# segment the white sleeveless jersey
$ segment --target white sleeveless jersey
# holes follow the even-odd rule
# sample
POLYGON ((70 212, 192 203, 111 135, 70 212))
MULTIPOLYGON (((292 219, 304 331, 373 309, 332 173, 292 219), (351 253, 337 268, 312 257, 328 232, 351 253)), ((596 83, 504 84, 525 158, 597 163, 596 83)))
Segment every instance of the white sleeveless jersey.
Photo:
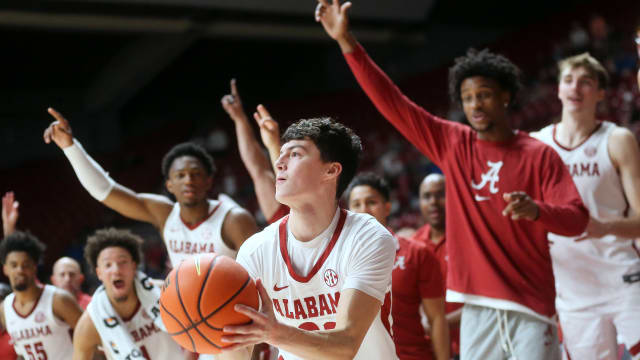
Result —
MULTIPOLYGON (((129 319, 123 319, 124 326, 129 332, 135 344, 143 354, 145 359, 150 360, 176 359, 177 360, 189 358, 189 353, 181 348, 169 335, 158 328, 144 309, 139 305, 133 316, 129 319)), ((101 347, 105 348, 112 345, 103 342, 101 347)), ((106 351, 107 359, 112 359, 106 351)))
POLYGON ((61 320, 56 318, 53 312, 53 296, 60 290, 50 285, 45 285, 43 290, 34 308, 28 315, 24 316, 17 313, 14 308, 15 294, 11 293, 4 299, 4 313, 6 328, 11 337, 16 353, 27 360, 67 360, 72 358, 73 349, 71 333, 71 327, 61 320))
MULTIPOLYGON (((559 311, 576 311, 613 300, 619 295, 619 291, 638 284, 630 284, 623 282, 623 275, 640 271, 640 254, 636 248, 632 239, 622 238, 612 235, 575 242, 576 237, 566 237, 549 233, 550 249, 556 282, 557 296, 556 304, 559 311)), ((585 205, 588 209, 591 216, 599 220, 612 220, 624 218, 629 209, 619 176, 609 156, 608 145, 611 132, 617 128, 615 124, 603 121, 596 130, 580 145, 572 149, 561 146, 555 139, 555 125, 550 125, 531 135, 553 147, 562 158, 570 173, 585 205)))
MULTIPOLYGON (((392 235, 370 215, 353 213, 338 209, 330 226, 318 237, 308 242, 301 242, 295 239, 287 228, 288 216, 276 222, 248 239, 239 250, 237 261, 246 268, 252 278, 261 279, 273 303, 273 309, 279 322, 309 331, 334 329, 336 323, 336 314, 341 292, 347 289, 356 289, 376 298, 384 305, 371 325, 355 358, 369 360, 396 359, 395 348, 388 328, 390 320, 389 309, 391 277, 396 248, 392 235)), ((290 360, 301 358, 280 349, 278 359, 290 360)))
POLYGON ((219 200, 209 200, 209 215, 201 222, 193 226, 190 226, 183 222, 180 216, 180 204, 176 202, 165 223, 163 231, 163 236, 172 266, 175 267, 182 261, 198 253, 209 253, 214 252, 234 258, 238 252, 230 248, 225 244, 222 238, 222 228, 224 220, 231 209, 238 205, 234 202, 219 200))

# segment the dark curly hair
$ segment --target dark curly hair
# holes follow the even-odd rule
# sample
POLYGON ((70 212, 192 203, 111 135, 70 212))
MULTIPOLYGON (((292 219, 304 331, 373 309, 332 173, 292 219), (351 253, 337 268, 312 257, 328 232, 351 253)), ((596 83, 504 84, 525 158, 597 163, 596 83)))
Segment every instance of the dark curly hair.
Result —
POLYGON ((0 245, 0 258, 4 266, 8 254, 15 251, 22 252, 26 252, 33 261, 37 264, 40 262, 42 255, 46 248, 46 245, 41 242, 32 234, 28 232, 16 231, 6 236, 0 245))
POLYGON ((165 180, 169 179, 169 172, 174 160, 177 158, 184 156, 192 156, 198 159, 202 164, 208 175, 214 175, 216 168, 212 156, 201 146, 192 142, 185 142, 174 146, 164 157, 162 161, 162 173, 165 180))
POLYGON ((385 179, 381 176, 377 174, 370 172, 365 172, 359 174, 354 177, 349 186, 346 193, 347 202, 351 192, 356 186, 360 186, 364 185, 369 186, 375 190, 383 197, 385 201, 390 201, 390 187, 385 179))
POLYGON ((124 229, 106 228, 98 230, 92 235, 88 237, 84 250, 84 255, 85 259, 91 268, 95 271, 97 264, 97 259, 101 251, 109 247, 119 247, 123 248, 129 252, 133 260, 136 264, 140 264, 142 257, 142 246, 143 242, 142 238, 134 234, 130 230, 124 229))
POLYGON ((511 95, 510 106, 514 104, 518 93, 522 86, 520 69, 508 59, 502 55, 493 53, 486 49, 479 51, 472 48, 467 51, 465 56, 456 58, 454 64, 449 70, 449 92, 452 103, 461 104, 461 99, 460 88, 463 81, 468 78, 476 76, 481 76, 495 80, 500 86, 504 90, 508 91, 511 95))
POLYGON ((302 119, 289 126, 284 133, 281 140, 283 144, 292 140, 309 140, 313 141, 320 151, 321 157, 324 162, 339 162, 342 166, 342 171, 339 176, 336 195, 337 199, 342 194, 357 171, 362 150, 362 144, 360 139, 351 129, 340 123, 328 117, 321 118, 302 119))

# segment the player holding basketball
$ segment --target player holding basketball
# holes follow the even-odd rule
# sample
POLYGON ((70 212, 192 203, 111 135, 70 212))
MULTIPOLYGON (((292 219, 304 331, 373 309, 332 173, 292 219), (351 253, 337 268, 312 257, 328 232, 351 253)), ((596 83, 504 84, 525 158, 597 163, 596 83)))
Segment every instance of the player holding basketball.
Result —
POLYGON ((91 360, 100 345, 108 359, 186 359, 188 355, 163 329, 159 317, 158 301, 160 294, 160 288, 154 285, 147 276, 136 270, 142 258, 141 247, 143 240, 129 231, 110 228, 96 231, 87 241, 84 252, 86 261, 95 272, 102 285, 96 291, 87 309, 80 318, 73 339, 74 352, 73 360, 91 360))
MULTIPOLYGON (((443 281, 446 285, 446 277, 448 270, 448 257, 446 244, 445 223, 445 179, 443 175, 436 173, 425 176, 419 187, 419 201, 421 214, 425 224, 416 231, 410 239, 425 244, 432 253, 438 260, 440 264, 443 277, 443 281)), ((462 303, 445 302, 446 319, 449 326, 452 355, 457 355, 459 352, 460 334, 460 324, 462 303)))
POLYGON ((8 277, 13 293, 6 297, 0 307, 0 325, 5 328, 11 337, 16 353, 24 359, 32 359, 67 360, 71 358, 73 349, 70 332, 75 326, 82 312, 72 295, 51 285, 40 285, 36 283, 37 266, 45 247, 34 235, 20 231, 14 231, 0 243, 0 260, 2 260, 4 274, 8 277))
POLYGON ((549 233, 557 293, 556 303, 562 328, 565 348, 572 359, 616 359, 617 337, 621 339, 635 358, 640 358, 640 255, 634 245, 634 238, 640 238, 640 151, 634 135, 627 129, 596 119, 597 104, 604 99, 608 78, 607 71, 596 59, 585 53, 562 60, 558 63, 559 73, 558 96, 563 106, 561 122, 546 127, 532 135, 554 148, 563 159, 592 217, 585 235, 571 238, 549 233))
POLYGON ((237 89, 236 80, 232 79, 230 84, 231 93, 224 96, 221 100, 223 108, 234 122, 240 156, 251 177, 260 209, 268 223, 272 223, 284 216, 289 212, 288 208, 278 202, 275 198, 275 175, 273 166, 279 155, 280 150, 279 127, 263 105, 258 105, 257 110, 254 114, 254 118, 258 124, 262 141, 268 151, 270 160, 266 158, 259 143, 255 137, 247 116, 237 89))
POLYGON ((232 356, 237 354, 233 350, 262 342, 269 343, 279 349, 279 359, 306 359, 310 358, 337 359, 351 358, 372 360, 396 358, 392 339, 381 318, 382 305, 388 297, 395 250, 394 240, 389 232, 369 215, 352 213, 338 207, 338 198, 355 174, 361 149, 360 139, 348 128, 328 118, 297 121, 284 132, 281 154, 277 162, 276 199, 291 208, 290 214, 249 239, 241 248, 237 260, 257 282, 262 304, 262 313, 241 305, 236 305, 236 310, 250 317, 254 324, 241 326, 226 326, 224 331, 235 333, 222 339, 235 344, 226 350, 232 356))
POLYGON ((349 31, 347 12, 351 4, 320 0, 316 12, 316 19, 339 45, 358 82, 381 113, 416 147, 442 169, 447 178, 446 187, 449 268, 447 286, 447 300, 464 303, 461 326, 461 359, 504 359, 511 357, 538 359, 553 359, 558 357, 556 329, 551 318, 555 313, 555 288, 546 232, 554 232, 569 236, 580 234, 588 224, 588 214, 567 170, 558 155, 549 147, 523 133, 511 130, 508 120, 508 110, 519 90, 519 69, 504 57, 485 51, 471 51, 456 61, 449 74, 452 99, 461 104, 471 127, 439 119, 410 101, 373 62, 349 31))
MULTIPOLYGON (((396 235, 397 247, 392 277, 392 299, 393 337, 398 357, 402 360, 426 360, 431 359, 446 360, 450 359, 449 329, 445 315, 445 289, 438 261, 424 245, 396 235), (431 344, 426 339, 419 312, 421 307, 429 320, 431 344)), ((387 218, 391 211, 390 188, 382 177, 372 173, 363 173, 357 175, 352 181, 346 193, 349 210, 358 213, 367 213, 375 217, 378 222, 387 228, 387 218)))
POLYGON ((253 217, 245 210, 230 201, 213 200, 207 199, 207 194, 212 185, 214 169, 213 160, 203 148, 192 143, 183 143, 175 146, 164 156, 162 170, 167 190, 175 197, 176 201, 162 195, 137 193, 117 183, 86 153, 77 140, 72 137, 71 128, 67 120, 54 109, 49 107, 48 111, 56 120, 44 132, 45 143, 55 142, 64 152, 74 169, 81 183, 92 196, 110 208, 129 218, 150 223, 161 231, 163 236, 172 265, 176 266, 184 259, 196 253, 213 252, 234 257, 243 241, 256 232, 257 228, 253 217))

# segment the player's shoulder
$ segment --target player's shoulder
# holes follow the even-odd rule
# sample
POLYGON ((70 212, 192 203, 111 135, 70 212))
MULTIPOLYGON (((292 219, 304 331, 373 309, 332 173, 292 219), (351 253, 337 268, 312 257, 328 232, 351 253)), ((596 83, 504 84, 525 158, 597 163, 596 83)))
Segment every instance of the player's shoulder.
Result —
POLYGON ((356 213, 346 210, 347 214, 343 230, 348 234, 347 238, 360 244, 367 244, 384 242, 392 244, 395 249, 396 241, 391 233, 372 216, 365 213, 356 213))
POLYGON ((243 256, 248 256, 254 253, 260 249, 266 247, 273 245, 278 245, 275 244, 277 240, 276 236, 280 225, 283 219, 281 219, 264 228, 263 230, 256 233, 249 237, 243 244, 240 248, 238 253, 238 257, 243 256))
POLYGON ((544 141, 552 137, 553 132, 554 124, 550 124, 536 131, 529 132, 528 135, 533 138, 542 141, 544 141))

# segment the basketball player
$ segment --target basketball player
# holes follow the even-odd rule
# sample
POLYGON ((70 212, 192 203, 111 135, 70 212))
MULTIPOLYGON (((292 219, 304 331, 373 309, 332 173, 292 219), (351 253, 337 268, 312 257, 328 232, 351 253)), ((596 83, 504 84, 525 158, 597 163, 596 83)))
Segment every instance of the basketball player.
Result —
POLYGON ((452 99, 461 105, 471 127, 437 118, 409 100, 375 64, 349 31, 347 12, 351 4, 320 0, 316 12, 316 19, 339 45, 358 82, 381 113, 412 143, 447 175, 446 189, 449 266, 447 288, 447 301, 465 303, 461 321, 461 359, 504 359, 509 358, 553 359, 559 357, 554 323, 551 318, 555 313, 555 289, 547 236, 548 231, 570 236, 581 234, 588 222, 588 213, 561 159, 551 148, 521 132, 510 129, 507 112, 520 87, 518 68, 505 58, 487 51, 472 50, 456 61, 449 74, 452 99))
MULTIPOLYGON (((416 231, 410 239, 426 245, 433 255, 438 259, 441 269, 443 283, 446 284, 446 278, 448 270, 448 260, 445 231, 445 179, 443 175, 436 173, 432 173, 424 178, 419 188, 419 203, 422 217, 425 224, 416 231)), ((446 317, 450 332, 451 350, 453 355, 459 355, 460 333, 460 322, 462 310, 462 304, 458 303, 446 302, 445 307, 446 317)))
POLYGON ((338 207, 338 198, 355 174, 361 149, 360 139, 348 128, 328 118, 299 120, 284 132, 281 154, 277 162, 276 199, 290 208, 290 214, 252 237, 242 246, 237 259, 257 282, 262 304, 261 313, 242 305, 236 305, 235 309, 251 318, 254 322, 249 325, 225 326, 224 331, 234 333, 223 337, 223 341, 235 343, 225 351, 242 359, 242 353, 234 351, 263 341, 279 348, 279 359, 396 359, 393 342, 381 316, 384 301, 388 301, 395 247, 392 235, 370 215, 352 213, 338 207))
POLYGON ((52 269, 52 274, 50 280, 53 285, 65 290, 72 294, 82 309, 86 309, 87 306, 91 299, 91 296, 81 291, 81 288, 84 278, 80 265, 76 260, 69 257, 62 257, 55 262, 52 269))
POLYGON ((152 291, 155 286, 137 274, 137 267, 142 258, 141 251, 142 239, 127 230, 109 229, 97 230, 87 241, 84 252, 87 263, 96 273, 103 286, 96 291, 87 309, 80 318, 73 339, 73 360, 91 360, 99 345, 103 348, 108 359, 121 359, 142 358, 150 360, 159 359, 185 359, 188 355, 167 333, 158 328, 154 322, 154 317, 159 315, 149 311, 149 305, 157 304, 158 297, 152 300, 152 304, 145 304, 139 292, 148 290, 152 291), (100 306, 107 306, 109 317, 97 321, 100 306), (136 352, 127 353, 124 349, 127 341, 132 341, 136 352), (136 281, 143 287, 137 286, 136 281), (114 338, 120 340, 108 340, 114 338))
POLYGON ((221 100, 223 108, 234 122, 239 150, 241 158, 251 177, 260 209, 268 223, 272 223, 284 216, 289 212, 288 208, 278 202, 275 198, 275 177, 273 165, 279 156, 280 149, 279 128, 278 124, 263 105, 258 105, 257 110, 254 114, 254 118, 258 124, 262 140, 268 151, 270 160, 265 157, 261 147, 255 137, 247 116, 237 89, 236 80, 231 79, 231 93, 224 96, 221 100))
POLYGON ((558 295, 556 301, 566 351, 572 359, 616 359, 617 337, 621 339, 634 357, 640 360, 640 254, 634 246, 634 238, 640 238, 640 151, 634 135, 627 129, 596 119, 597 104, 604 99, 608 78, 607 70, 594 58, 586 53, 560 60, 558 94, 563 106, 561 122, 546 127, 532 135, 554 148, 564 161, 591 215, 591 220, 583 237, 566 237, 549 233, 549 238, 558 295))
POLYGON ((0 257, 2 261, 4 274, 8 277, 13 293, 6 297, 0 307, 0 324, 9 334, 13 342, 14 349, 18 355, 25 359, 53 359, 67 360, 71 358, 73 349, 70 332, 74 328, 82 312, 72 295, 51 285, 40 285, 36 283, 37 266, 45 246, 33 235, 19 231, 14 231, 0 243, 0 257))
MULTIPOLYGON (((396 235, 397 243, 395 261, 392 276, 392 301, 393 337, 398 357, 402 360, 426 360, 431 359, 450 360, 450 352, 449 331, 445 315, 445 290, 438 260, 433 256, 425 246, 396 235), (421 322, 420 308, 422 308, 429 321, 431 345, 427 340, 421 322)), ((391 211, 390 188, 382 177, 372 173, 361 173, 353 179, 346 193, 349 210, 358 213, 367 213, 373 216, 384 226, 388 228, 387 219, 391 211)))
POLYGON ((53 108, 47 110, 56 120, 45 130, 44 139, 47 144, 53 141, 62 149, 73 167, 81 183, 92 196, 110 208, 129 218, 150 223, 162 232, 172 266, 176 266, 184 259, 196 253, 216 252, 234 258, 241 244, 258 229, 253 218, 246 210, 239 207, 234 202, 207 199, 207 194, 212 185, 214 168, 213 160, 204 149, 192 143, 185 143, 174 146, 163 158, 162 170, 167 190, 175 197, 176 201, 162 195, 137 193, 115 182, 84 150, 73 136, 68 121, 53 108))

